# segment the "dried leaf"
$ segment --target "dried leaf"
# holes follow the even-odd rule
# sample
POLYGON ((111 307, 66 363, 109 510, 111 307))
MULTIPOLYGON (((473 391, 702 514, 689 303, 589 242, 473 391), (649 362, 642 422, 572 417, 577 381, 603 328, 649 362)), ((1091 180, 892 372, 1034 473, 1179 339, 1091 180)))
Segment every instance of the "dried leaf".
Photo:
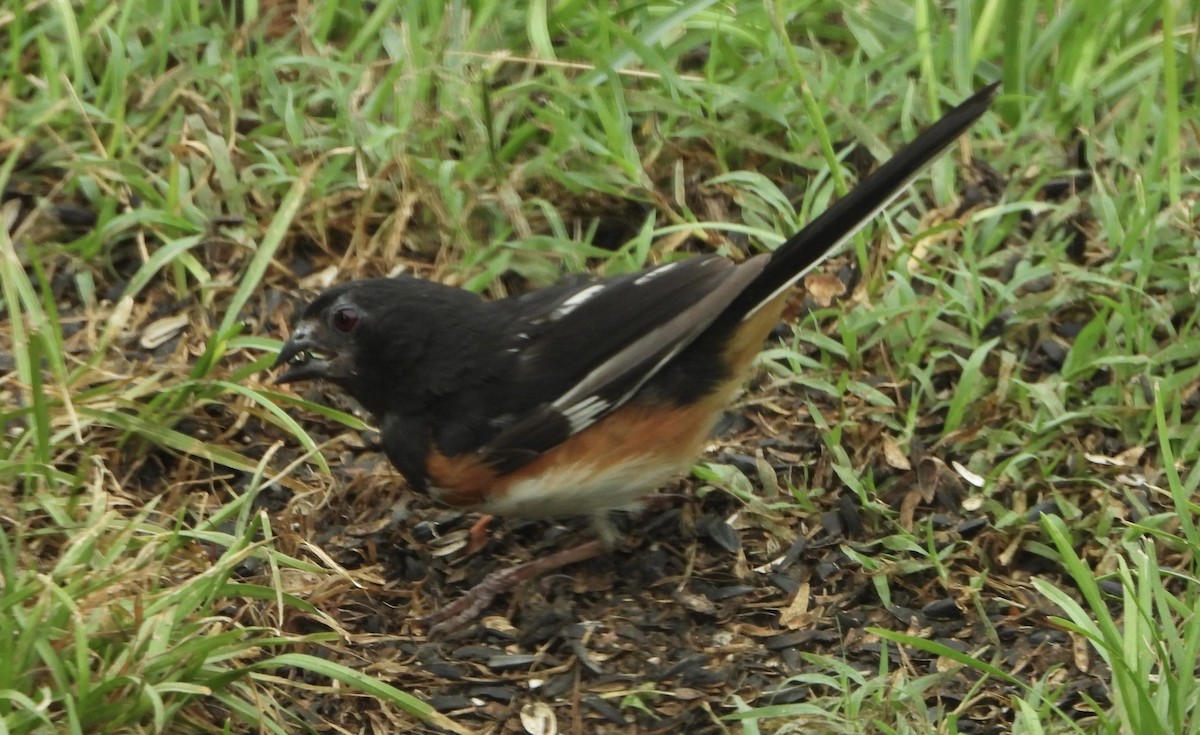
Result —
POLYGON ((1129 467, 1137 464, 1145 452, 1145 448, 1140 446, 1134 446, 1122 452, 1115 456, 1110 456, 1092 453, 1085 453, 1084 456, 1087 461, 1093 464, 1104 466, 1125 467, 1129 467))
POLYGON ((1143 474, 1139 473, 1130 474, 1122 473, 1116 477, 1116 481, 1121 484, 1136 488, 1148 488, 1160 492, 1160 488, 1150 483, 1143 474))
POLYGON ((925 502, 932 502, 939 485, 941 474, 946 465, 943 461, 935 457, 926 457, 920 460, 917 469, 918 486, 925 502))
POLYGON ((836 298, 845 294, 846 286, 840 279, 833 275, 822 273, 816 273, 808 276, 805 280, 806 293, 818 304, 823 307, 829 307, 836 298))
POLYGON ((691 611, 702 614, 715 616, 718 611, 716 606, 706 597, 682 590, 678 590, 673 595, 674 600, 683 607, 691 611))
POLYGON ((518 631, 508 618, 501 616, 485 616, 480 621, 483 628, 492 631, 515 636, 518 631))
POLYGON ((1145 453, 1146 448, 1142 446, 1133 446, 1117 455, 1115 458, 1121 461, 1127 466, 1132 466, 1137 464, 1145 453))
POLYGON ((470 540, 468 530, 459 530, 433 540, 431 544, 434 547, 430 554, 436 557, 444 557, 455 553, 461 550, 467 546, 470 540))
POLYGON ((103 320, 105 323, 99 344, 103 346, 109 345, 122 331, 128 323, 133 311, 134 301, 131 297, 125 296, 117 301, 107 319, 103 320))
POLYGON ((883 446, 885 459, 888 464, 895 469, 907 471, 912 469, 911 463, 897 441, 889 435, 884 435, 883 440, 883 446))
POLYGON ((339 268, 335 265, 330 265, 321 270, 311 274, 300 280, 300 285, 304 290, 315 291, 323 290, 331 286, 337 279, 339 272, 339 268))
POLYGON ((967 482, 973 486, 981 489, 985 484, 984 478, 976 474, 968 469, 956 460, 951 462, 951 467, 967 482))
POLYGON ((1090 671, 1090 644, 1087 638, 1081 635, 1071 632, 1072 652, 1074 664, 1079 671, 1086 673, 1090 671))
POLYGON ((761 638, 769 638, 779 635, 779 630, 773 627, 764 626, 760 626, 748 623, 744 623, 737 626, 738 632, 744 635, 761 638))
POLYGON ((346 525, 345 530, 348 535, 360 537, 372 535, 381 531, 392 523, 393 519, 388 515, 384 514, 370 520, 355 524, 346 525))
POLYGON ((756 468, 764 496, 769 497, 775 497, 782 493, 781 487, 776 473, 768 461, 764 458, 763 454, 760 450, 755 456, 756 468))
POLYGON ((143 329, 139 341, 140 346, 144 349, 151 350, 164 344, 176 336, 189 324, 190 320, 186 314, 178 314, 169 317, 165 317, 152 322, 143 329))
POLYGON ((699 690, 687 687, 679 687, 672 691, 673 696, 677 699, 686 701, 704 699, 707 695, 699 690))
POLYGON ((898 521, 905 530, 911 531, 914 525, 916 508, 918 508, 922 498, 920 490, 911 490, 905 494, 901 502, 898 521))
POLYGON ((811 599, 811 586, 807 582, 801 584, 788 606, 780 612, 780 625, 793 630, 808 626, 811 621, 811 616, 809 611, 811 599))
POLYGON ((557 720, 551 708, 543 702, 533 702, 523 706, 520 712, 520 720, 525 731, 531 735, 557 735, 557 720))

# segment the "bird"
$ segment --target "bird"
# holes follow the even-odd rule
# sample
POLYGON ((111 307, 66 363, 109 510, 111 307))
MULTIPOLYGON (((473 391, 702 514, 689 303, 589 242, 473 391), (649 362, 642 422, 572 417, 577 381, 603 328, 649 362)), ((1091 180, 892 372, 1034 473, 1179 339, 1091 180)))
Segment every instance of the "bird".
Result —
POLYGON ((274 362, 278 384, 324 379, 346 392, 377 419, 383 452, 412 488, 449 505, 495 515, 538 519, 585 515, 594 519, 599 539, 493 576, 438 615, 436 629, 446 631, 479 614, 497 593, 519 579, 602 553, 613 544, 609 511, 636 508, 641 499, 688 469, 700 455, 718 420, 742 389, 757 355, 783 315, 790 288, 875 217, 987 110, 999 85, 994 82, 957 105, 776 249, 737 262, 716 254, 702 254, 611 277, 578 276, 521 294, 491 301, 473 292, 408 275, 351 281, 327 288, 305 307, 274 362))

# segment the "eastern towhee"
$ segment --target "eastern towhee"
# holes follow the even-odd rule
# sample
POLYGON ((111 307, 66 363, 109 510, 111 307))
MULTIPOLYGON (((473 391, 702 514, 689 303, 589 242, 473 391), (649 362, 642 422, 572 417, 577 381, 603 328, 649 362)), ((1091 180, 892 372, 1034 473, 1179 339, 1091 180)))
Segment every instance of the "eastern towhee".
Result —
MULTIPOLYGON (((573 280, 495 302, 453 287, 406 276, 350 282, 327 289, 306 308, 274 365, 286 367, 277 382, 325 379, 339 385, 379 420, 385 454, 416 491, 428 491, 445 503, 495 514, 537 518, 587 514, 595 517, 602 532, 607 511, 635 506, 638 499, 686 469, 696 459, 721 413, 736 397, 758 352, 783 313, 788 289, 887 206, 920 172, 986 111, 998 85, 990 85, 957 106, 776 250, 736 263, 718 255, 702 255, 611 278, 573 280)), ((596 554, 604 547, 594 542, 533 564, 541 571, 596 554)), ((454 625, 482 610, 496 589, 443 614, 454 625)))

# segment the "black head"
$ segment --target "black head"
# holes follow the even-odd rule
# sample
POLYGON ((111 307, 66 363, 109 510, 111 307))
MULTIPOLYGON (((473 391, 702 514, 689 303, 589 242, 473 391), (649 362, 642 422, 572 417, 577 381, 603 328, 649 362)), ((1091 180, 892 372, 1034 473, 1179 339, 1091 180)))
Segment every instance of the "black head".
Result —
POLYGON ((364 300, 353 282, 329 289, 308 305, 293 329, 291 337, 282 347, 273 368, 287 365, 287 369, 276 378, 277 383, 295 382, 321 378, 337 382, 353 378, 357 338, 360 327, 367 330, 377 314, 364 313, 364 300))
POLYGON ((461 342, 478 342, 478 329, 486 330, 490 313, 486 302, 469 292, 410 277, 349 282, 324 291, 305 309, 290 338, 283 346, 273 367, 287 366, 275 381, 283 383, 322 379, 338 384, 376 415, 408 397, 408 393, 426 389, 447 371, 443 363, 471 347, 461 342))

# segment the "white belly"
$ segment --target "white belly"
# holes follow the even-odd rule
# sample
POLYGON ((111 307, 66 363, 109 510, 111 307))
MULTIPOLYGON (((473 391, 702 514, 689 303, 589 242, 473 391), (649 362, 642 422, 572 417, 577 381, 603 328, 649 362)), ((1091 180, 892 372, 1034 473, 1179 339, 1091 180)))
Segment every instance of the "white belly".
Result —
POLYGON ((545 518, 578 515, 594 515, 613 509, 635 510, 640 499, 686 469, 687 465, 664 464, 661 459, 645 458, 626 462, 602 471, 593 466, 576 465, 518 481, 499 497, 491 497, 478 509, 489 514, 530 518, 545 518))

